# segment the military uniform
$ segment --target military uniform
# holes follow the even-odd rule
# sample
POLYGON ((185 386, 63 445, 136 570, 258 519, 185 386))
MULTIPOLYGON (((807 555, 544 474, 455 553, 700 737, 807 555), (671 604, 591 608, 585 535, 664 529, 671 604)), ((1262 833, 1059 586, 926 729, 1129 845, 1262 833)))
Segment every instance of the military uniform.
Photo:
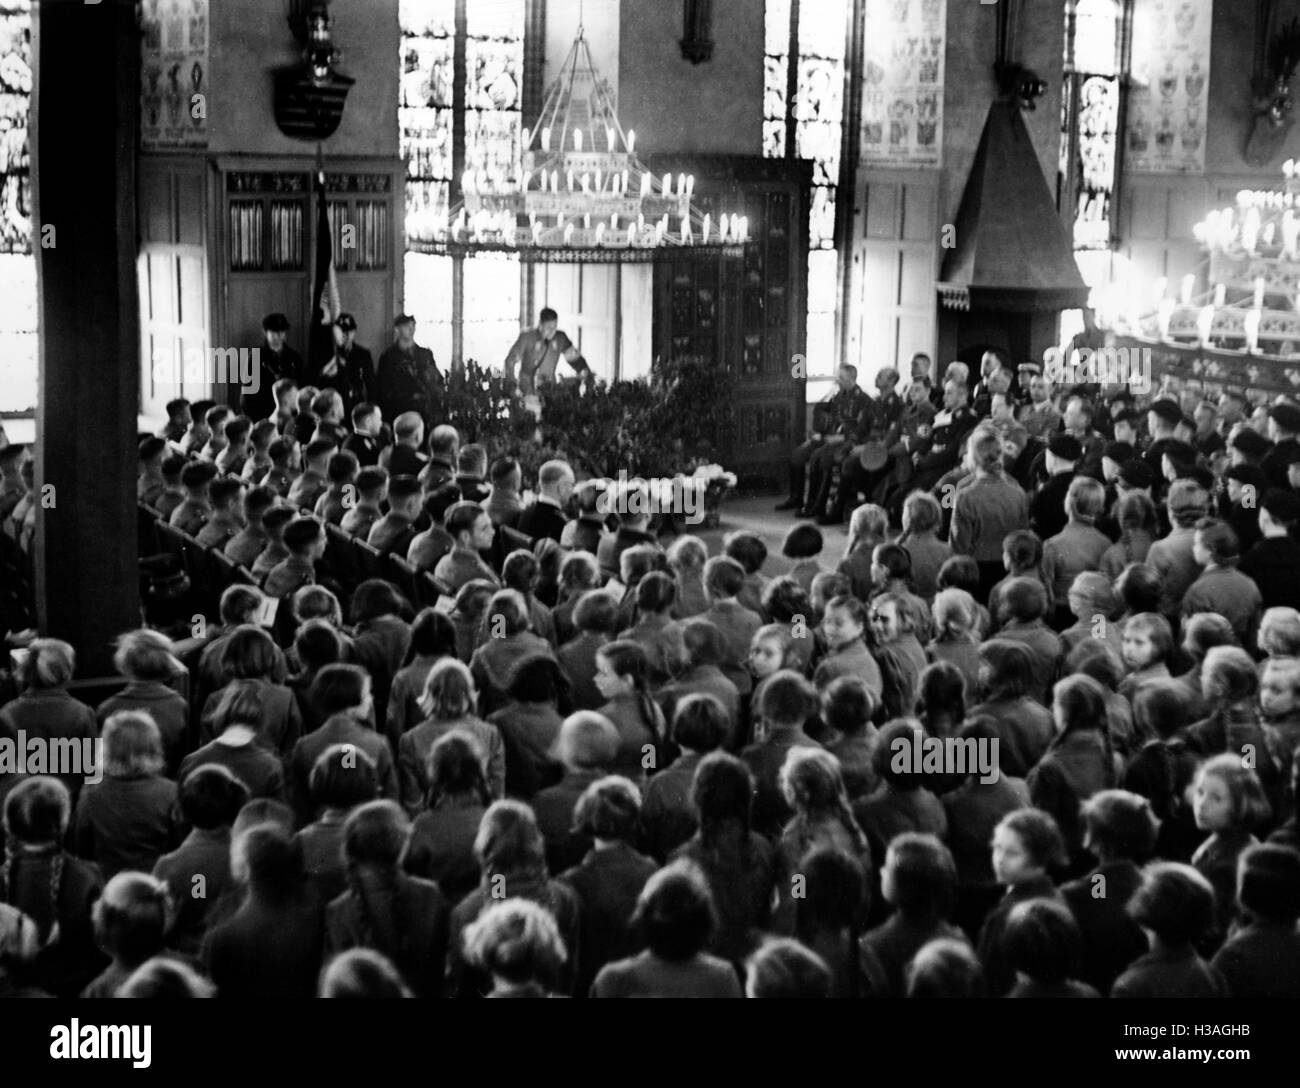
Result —
POLYGON ((872 399, 860 388, 855 386, 848 391, 840 390, 829 400, 819 405, 815 416, 820 433, 842 437, 841 442, 819 444, 808 457, 809 473, 809 500, 807 510, 818 515, 824 515, 832 480, 832 468, 847 457, 857 443, 865 439, 870 430, 873 411, 872 399))
POLYGON ((395 343, 380 355, 376 383, 376 399, 386 420, 395 420, 403 412, 414 411, 420 414, 428 427, 436 410, 434 399, 443 382, 443 378, 429 349, 414 344, 408 352, 395 343))

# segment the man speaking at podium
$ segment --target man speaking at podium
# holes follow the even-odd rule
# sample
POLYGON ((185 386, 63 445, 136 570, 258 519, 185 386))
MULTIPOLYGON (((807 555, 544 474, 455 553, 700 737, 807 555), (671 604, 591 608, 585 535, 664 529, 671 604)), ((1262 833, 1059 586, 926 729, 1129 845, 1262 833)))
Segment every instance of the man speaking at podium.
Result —
POLYGON ((523 396, 535 395, 538 386, 554 383, 560 358, 564 358, 582 379, 590 381, 593 375, 586 361, 567 335, 558 329, 558 315, 552 308, 542 308, 537 327, 521 332, 505 359, 504 368, 506 378, 513 381, 518 366, 518 393, 523 396))

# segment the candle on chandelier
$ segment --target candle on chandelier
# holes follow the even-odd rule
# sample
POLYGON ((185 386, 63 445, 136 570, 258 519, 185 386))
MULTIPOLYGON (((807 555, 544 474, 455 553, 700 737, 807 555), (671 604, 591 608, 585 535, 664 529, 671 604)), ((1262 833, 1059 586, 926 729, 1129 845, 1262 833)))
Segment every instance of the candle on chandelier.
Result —
POLYGON ((1155 282, 1154 287, 1155 297, 1157 301, 1161 300, 1166 294, 1168 286, 1168 278, 1161 276, 1155 282))
POLYGON ((1201 307, 1197 321, 1197 326, 1200 342, 1203 346, 1208 345, 1213 327, 1215 311, 1212 306, 1201 307))
POLYGON ((1160 299, 1158 307, 1158 322, 1161 339, 1168 339, 1172 316, 1176 306, 1174 299, 1165 297, 1160 299))
POLYGON ((680 197, 686 195, 686 175, 682 172, 678 177, 678 181, 677 192, 680 197))
POLYGON ((611 126, 606 125, 607 145, 607 150, 613 152, 615 148, 615 129, 611 126))
POLYGON ((521 144, 523 148, 527 148, 530 143, 530 129, 527 127, 523 127, 521 134, 521 144))
POLYGON ((1265 281, 1264 277, 1258 277, 1255 279, 1254 292, 1254 305, 1257 309, 1263 306, 1265 291, 1265 281))
POLYGON ((544 127, 542 130, 541 144, 542 142, 542 149, 545 153, 550 151, 551 135, 551 131, 550 127, 544 127))
POLYGON ((574 148, 575 152, 581 152, 583 141, 581 129, 575 128, 573 135, 574 148))
POLYGON ((1261 313, 1260 309, 1254 309, 1246 313, 1244 320, 1244 328, 1248 353, 1253 354, 1257 351, 1261 313))
POLYGON ((663 178, 662 190, 665 197, 671 197, 672 193, 672 175, 666 172, 663 178))
POLYGON ((650 190, 651 178, 648 172, 643 174, 641 178, 640 195, 642 199, 648 197, 650 190))
POLYGON ((1288 159, 1283 165, 1283 174, 1289 179, 1293 177, 1295 173, 1295 161, 1292 159, 1288 159))
POLYGON ((629 129, 626 135, 626 145, 628 154, 632 154, 634 151, 636 135, 634 130, 629 129))
POLYGON ((711 215, 707 213, 703 216, 702 229, 702 242, 707 244, 709 240, 710 229, 711 225, 711 215))
POLYGON ((1215 289, 1214 302, 1215 307, 1224 307, 1226 300, 1226 285, 1221 283, 1216 285, 1215 289))

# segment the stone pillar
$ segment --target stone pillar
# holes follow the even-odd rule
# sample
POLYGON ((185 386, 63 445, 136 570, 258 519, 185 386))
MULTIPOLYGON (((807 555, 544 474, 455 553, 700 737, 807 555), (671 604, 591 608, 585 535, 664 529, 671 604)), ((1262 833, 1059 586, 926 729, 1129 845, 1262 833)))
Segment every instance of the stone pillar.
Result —
POLYGON ((36 484, 44 499, 38 512, 35 542, 37 611, 41 633, 70 641, 78 650, 81 677, 110 673, 113 636, 139 623, 135 474, 139 373, 139 327, 135 250, 137 236, 135 174, 139 56, 133 0, 41 0, 33 31, 35 86, 32 110, 33 241, 38 260, 40 363, 36 484))

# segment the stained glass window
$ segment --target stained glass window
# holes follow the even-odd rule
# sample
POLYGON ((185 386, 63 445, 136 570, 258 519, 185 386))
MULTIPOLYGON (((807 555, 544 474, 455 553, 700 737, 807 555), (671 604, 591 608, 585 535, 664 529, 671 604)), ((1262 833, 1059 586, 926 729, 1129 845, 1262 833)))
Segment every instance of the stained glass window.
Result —
POLYGON ((1062 203, 1071 209, 1075 251, 1109 250, 1113 231, 1113 201, 1117 180, 1118 123, 1121 93, 1120 79, 1122 30, 1124 14, 1120 0, 1079 0, 1066 6, 1065 85, 1062 100, 1062 133, 1059 189, 1062 203))
POLYGON ((38 363, 36 273, 32 244, 29 116, 32 88, 31 16, 30 0, 5 0, 0 5, 0 280, 6 288, 0 294, 0 411, 29 409, 36 404, 38 363))
POLYGON ((788 117, 792 114, 794 123, 794 155, 813 161, 814 170, 809 227, 809 257, 807 358, 812 375, 834 372, 835 315, 837 310, 836 193, 839 177, 844 101, 846 29, 851 0, 800 0, 797 19, 796 96, 791 110, 787 97, 791 0, 767 0, 765 22, 764 156, 783 157, 786 153, 788 117))

